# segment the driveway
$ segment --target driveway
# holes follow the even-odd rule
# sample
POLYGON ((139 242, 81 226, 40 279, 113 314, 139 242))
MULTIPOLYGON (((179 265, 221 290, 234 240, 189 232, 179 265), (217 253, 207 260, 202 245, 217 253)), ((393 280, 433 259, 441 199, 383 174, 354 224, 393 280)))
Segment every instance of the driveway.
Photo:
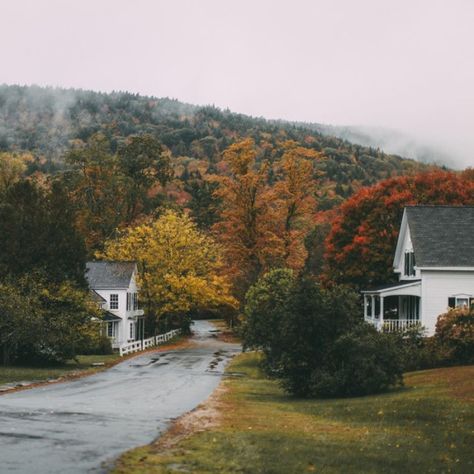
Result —
POLYGON ((31 473, 69 473, 104 472, 104 464, 130 448, 149 443, 165 431, 171 420, 194 408, 208 397, 220 381, 224 367, 232 355, 240 350, 239 345, 220 342, 215 337, 212 325, 206 321, 196 321, 193 330, 192 345, 188 348, 165 352, 149 352, 143 355, 123 362, 106 371, 74 381, 41 387, 0 396, 0 472, 31 473))

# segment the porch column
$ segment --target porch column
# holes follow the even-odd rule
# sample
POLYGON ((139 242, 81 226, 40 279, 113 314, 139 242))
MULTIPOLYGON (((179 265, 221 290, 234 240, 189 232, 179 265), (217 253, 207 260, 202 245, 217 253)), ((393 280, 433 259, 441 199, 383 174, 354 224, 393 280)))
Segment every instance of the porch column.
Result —
POLYGON ((381 294, 380 297, 380 323, 381 327, 383 326, 384 318, 384 298, 381 294))
POLYGON ((367 295, 365 294, 363 295, 364 303, 364 320, 367 319, 367 295))
POLYGON ((371 315, 372 319, 375 319, 375 299, 374 295, 371 295, 371 315))

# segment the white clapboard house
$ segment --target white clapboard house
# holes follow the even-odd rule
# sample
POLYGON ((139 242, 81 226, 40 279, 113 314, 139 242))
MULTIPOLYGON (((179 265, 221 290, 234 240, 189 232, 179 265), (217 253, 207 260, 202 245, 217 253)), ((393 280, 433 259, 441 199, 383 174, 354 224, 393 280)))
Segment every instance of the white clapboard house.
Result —
POLYGON ((402 220, 393 263, 394 272, 400 277, 398 282, 362 292, 364 297, 364 319, 380 329, 395 331, 418 325, 425 328, 428 336, 434 333, 438 316, 453 307, 469 307, 474 304, 474 207, 464 206, 411 206, 405 208, 402 220))
POLYGON ((108 261, 95 261, 86 263, 86 278, 88 282, 92 297, 105 312, 104 320, 105 326, 105 332, 112 342, 112 347, 116 348, 133 341, 144 339, 144 312, 138 306, 138 295, 139 291, 136 280, 137 272, 137 266, 135 262, 108 261))

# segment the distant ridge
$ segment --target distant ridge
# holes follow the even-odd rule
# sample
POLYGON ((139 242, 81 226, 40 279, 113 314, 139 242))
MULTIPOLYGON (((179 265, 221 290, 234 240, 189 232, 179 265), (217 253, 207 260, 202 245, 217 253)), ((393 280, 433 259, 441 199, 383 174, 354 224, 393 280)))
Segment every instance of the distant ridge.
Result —
POLYGON ((100 132, 109 138, 113 152, 130 135, 146 133, 154 135, 171 151, 178 178, 186 181, 197 174, 218 173, 222 151, 235 141, 248 137, 254 140, 259 151, 259 158, 271 161, 277 157, 283 141, 292 140, 323 153, 325 159, 316 165, 321 185, 320 208, 332 208, 362 186, 369 185, 387 177, 427 169, 426 165, 383 152, 380 148, 352 143, 348 140, 354 135, 343 129, 321 125, 251 117, 210 106, 201 107, 181 102, 175 99, 150 97, 126 92, 103 93, 93 91, 34 86, 0 85, 0 151, 29 151, 37 158, 30 171, 53 172, 65 167, 63 157, 73 142, 79 140, 85 142, 95 133, 100 132))

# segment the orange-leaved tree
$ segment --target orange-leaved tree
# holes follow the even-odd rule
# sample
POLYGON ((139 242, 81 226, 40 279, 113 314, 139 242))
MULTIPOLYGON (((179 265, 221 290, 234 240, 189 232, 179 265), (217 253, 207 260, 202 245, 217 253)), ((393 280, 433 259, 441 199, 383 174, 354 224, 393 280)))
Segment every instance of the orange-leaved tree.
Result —
POLYGON ((223 160, 228 169, 228 174, 214 178, 220 184, 215 193, 222 203, 218 222, 213 226, 212 230, 224 247, 225 251, 228 274, 234 282, 234 286, 241 296, 251 284, 255 282, 262 270, 266 266, 275 249, 279 249, 280 245, 273 245, 276 239, 268 224, 268 202, 264 199, 267 186, 267 179, 268 167, 267 163, 256 164, 257 152, 253 140, 247 139, 229 146, 223 155, 223 160))
POLYGON ((311 149, 303 147, 292 141, 288 141, 283 144, 284 151, 281 158, 275 165, 276 182, 269 191, 268 196, 271 214, 270 221, 274 227, 275 233, 281 239, 282 251, 282 265, 297 270, 303 268, 308 254, 305 245, 305 238, 314 225, 313 221, 316 209, 315 190, 315 177, 314 162, 323 158, 322 154, 311 149))
POLYGON ((356 288, 393 281, 395 276, 392 270, 392 261, 404 207, 408 205, 474 205, 474 180, 472 174, 468 171, 461 173, 437 170, 414 175, 390 178, 370 187, 362 189, 342 205, 326 241, 324 279, 329 282, 350 284, 356 288))
POLYGON ((312 220, 315 210, 315 200, 314 161, 321 158, 321 154, 292 142, 285 142, 277 152, 282 153, 281 158, 274 163, 272 168, 267 161, 258 162, 259 152, 253 140, 247 139, 231 145, 224 153, 223 160, 227 168, 225 176, 214 177, 219 186, 215 193, 221 204, 218 222, 213 227, 213 231, 225 249, 228 274, 232 279, 240 297, 244 295, 246 290, 264 273, 272 268, 287 267, 297 270, 303 269, 307 254, 303 241, 312 227, 312 220), (269 181, 269 171, 273 171, 273 186, 269 181))

